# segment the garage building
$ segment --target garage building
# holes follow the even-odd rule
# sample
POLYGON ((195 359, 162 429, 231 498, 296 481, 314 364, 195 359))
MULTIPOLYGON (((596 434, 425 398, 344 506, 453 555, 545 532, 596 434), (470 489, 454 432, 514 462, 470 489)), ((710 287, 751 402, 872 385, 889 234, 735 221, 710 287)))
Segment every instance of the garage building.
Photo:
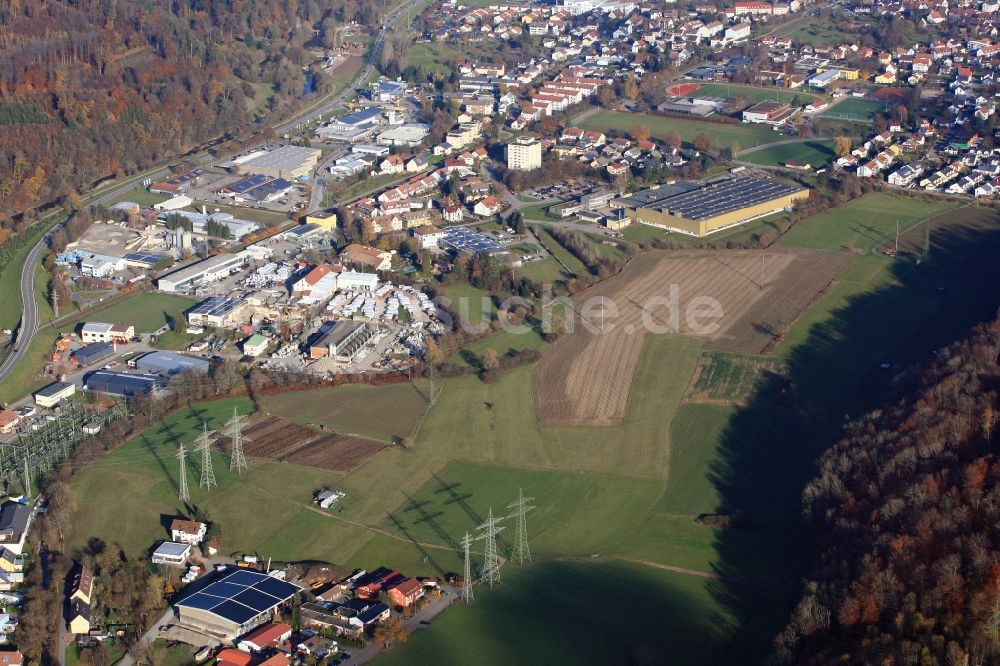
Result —
POLYGON ((180 624, 231 641, 257 627, 270 621, 281 608, 289 604, 294 596, 302 588, 271 575, 249 570, 237 570, 222 575, 219 579, 175 604, 174 610, 180 624))

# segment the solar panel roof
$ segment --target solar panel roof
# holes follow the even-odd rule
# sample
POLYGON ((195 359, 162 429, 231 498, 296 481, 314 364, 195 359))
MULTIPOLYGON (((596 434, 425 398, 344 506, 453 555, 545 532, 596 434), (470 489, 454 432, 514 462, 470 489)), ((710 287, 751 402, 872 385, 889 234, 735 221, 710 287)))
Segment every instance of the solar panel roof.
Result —
POLYGON ((487 237, 469 230, 463 227, 453 227, 445 230, 445 236, 440 242, 444 247, 460 252, 470 252, 477 253, 487 251, 495 251, 500 249, 499 244, 487 237))
POLYGON ((135 252, 124 255, 125 260, 155 264, 164 258, 164 256, 158 254, 142 252, 135 252))
POLYGON ((223 188, 226 191, 241 194, 260 186, 274 179, 270 176, 255 174, 235 182, 223 188))
POLYGON ((262 573, 247 571, 235 571, 175 604, 180 607, 205 610, 237 624, 241 624, 287 600, 298 590, 298 586, 262 573))
POLYGON ((232 298, 224 296, 212 296, 190 310, 188 314, 197 315, 203 315, 222 316, 232 311, 241 306, 244 302, 242 299, 232 298))

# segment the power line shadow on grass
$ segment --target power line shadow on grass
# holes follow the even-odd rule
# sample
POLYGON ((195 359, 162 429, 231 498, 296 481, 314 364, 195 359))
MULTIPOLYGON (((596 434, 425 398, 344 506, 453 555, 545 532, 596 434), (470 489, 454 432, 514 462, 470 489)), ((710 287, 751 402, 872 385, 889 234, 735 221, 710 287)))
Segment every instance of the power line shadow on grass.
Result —
MULTIPOLYGON (((708 475, 720 500, 708 526, 714 533, 714 573, 720 577, 709 584, 723 615, 742 619, 718 664, 758 664, 773 650, 773 640, 789 620, 791 611, 803 592, 802 582, 830 534, 811 530, 801 521, 802 491, 816 473, 818 457, 840 439, 846 422, 896 399, 896 392, 909 389, 906 370, 931 358, 934 351, 965 338, 975 325, 995 317, 1000 295, 1000 263, 994 260, 1000 249, 1000 213, 970 209, 934 226, 930 259, 919 263, 924 237, 901 238, 900 257, 891 263, 892 278, 866 292, 857 294, 810 328, 804 342, 790 351, 787 373, 782 377, 763 375, 753 396, 731 416, 722 433, 708 475)), ((825 641, 835 640, 835 633, 801 641, 796 663, 803 662, 825 641)))
POLYGON ((444 576, 447 572, 442 568, 423 545, 411 535, 409 531, 397 517, 393 513, 388 513, 387 517, 398 531, 402 535, 420 552, 423 561, 431 565, 440 576, 444 576))
MULTIPOLYGON (((448 483, 440 477, 436 472, 431 475, 440 486, 434 493, 437 494, 446 493, 450 498, 444 502, 445 505, 456 504, 461 508, 472 522, 472 527, 477 528, 485 522, 486 518, 477 512, 469 505, 467 500, 475 496, 471 493, 459 493, 458 489, 462 486, 461 482, 448 483)), ((513 552, 513 546, 502 536, 497 535, 497 543, 499 547, 509 554, 513 552)))
POLYGON ((460 545, 454 536, 449 534, 440 524, 437 519, 444 515, 444 512, 438 511, 431 513, 425 508, 432 503, 428 501, 419 501, 404 492, 409 502, 403 512, 418 512, 420 517, 413 521, 414 525, 421 523, 426 523, 444 543, 453 549, 458 550, 460 545))

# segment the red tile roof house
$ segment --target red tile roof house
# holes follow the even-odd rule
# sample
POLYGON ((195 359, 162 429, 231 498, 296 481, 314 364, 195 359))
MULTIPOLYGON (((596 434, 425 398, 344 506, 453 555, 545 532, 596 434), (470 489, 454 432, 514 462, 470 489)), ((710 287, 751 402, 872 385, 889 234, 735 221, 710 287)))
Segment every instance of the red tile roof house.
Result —
POLYGON ((283 623, 269 623, 259 627, 245 636, 238 642, 237 647, 241 650, 248 652, 261 652, 270 648, 275 648, 290 637, 292 632, 291 626, 283 623))
POLYGON ((393 605, 404 608, 409 606, 416 602, 423 594, 423 586, 419 581, 413 578, 407 578, 388 590, 388 596, 393 605))

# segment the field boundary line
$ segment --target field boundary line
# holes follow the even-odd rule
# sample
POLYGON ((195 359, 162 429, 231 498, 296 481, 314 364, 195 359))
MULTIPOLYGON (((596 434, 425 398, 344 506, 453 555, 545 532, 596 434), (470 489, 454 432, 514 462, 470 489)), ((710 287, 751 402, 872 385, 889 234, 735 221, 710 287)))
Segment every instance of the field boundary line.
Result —
POLYGON ((551 558, 550 561, 563 562, 574 562, 597 563, 612 561, 627 562, 689 576, 703 578, 713 580, 724 580, 722 576, 714 573, 672 565, 659 563, 644 559, 625 556, 595 557, 578 557, 560 556, 551 558))

